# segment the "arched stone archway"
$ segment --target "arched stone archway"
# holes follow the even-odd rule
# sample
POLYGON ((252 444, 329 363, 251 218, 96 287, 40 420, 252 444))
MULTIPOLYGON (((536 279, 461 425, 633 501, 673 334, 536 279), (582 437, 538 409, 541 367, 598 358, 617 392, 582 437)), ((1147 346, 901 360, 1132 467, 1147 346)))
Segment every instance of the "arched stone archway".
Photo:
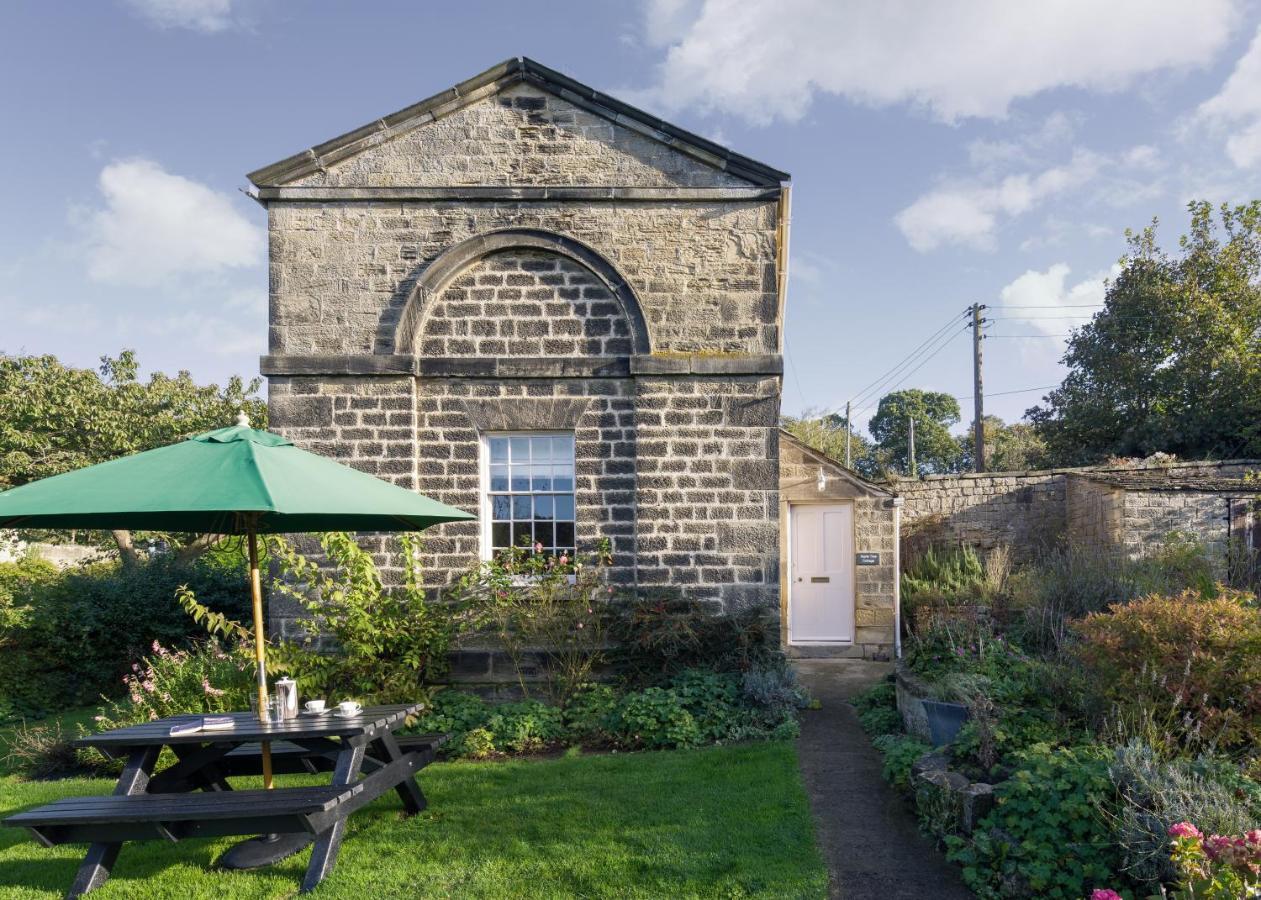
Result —
POLYGON ((394 353, 405 355, 577 355, 588 356, 642 354, 650 352, 649 335, 640 304, 632 288, 602 255, 570 237, 535 229, 507 229, 473 237, 445 251, 425 269, 408 297, 394 335, 394 353), (486 303, 461 294, 480 289, 477 282, 480 275, 493 287, 501 287, 501 298, 487 292, 486 300, 521 301, 520 310, 530 324, 528 335, 518 335, 516 318, 488 311, 486 303), (529 290, 538 293, 543 285, 552 285, 554 297, 524 296, 529 290), (560 314, 545 301, 572 303, 572 310, 560 314), (429 322, 436 315, 447 323, 429 322), (532 303, 542 310, 537 316, 532 303))

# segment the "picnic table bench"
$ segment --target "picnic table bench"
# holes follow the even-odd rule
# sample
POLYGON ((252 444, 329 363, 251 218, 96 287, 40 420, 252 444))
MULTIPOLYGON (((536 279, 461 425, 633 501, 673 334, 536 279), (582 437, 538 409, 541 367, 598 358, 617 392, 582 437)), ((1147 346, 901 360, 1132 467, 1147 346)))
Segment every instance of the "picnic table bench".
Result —
POLYGON ((44 846, 83 842, 91 845, 67 896, 76 897, 105 883, 125 841, 242 835, 306 835, 309 840, 289 843, 296 849, 313 839, 315 846, 300 890, 311 891, 334 867, 348 816, 392 789, 398 793, 408 816, 422 811, 427 802, 413 776, 432 760, 445 735, 398 737, 393 732, 421 708, 420 704, 369 707, 353 718, 305 715, 275 723, 260 723, 252 713, 233 714, 232 729, 171 735, 171 727, 198 717, 179 716, 85 737, 75 743, 126 761, 113 795, 68 798, 8 817, 4 825, 27 828, 44 846), (261 773, 263 741, 270 745, 274 773, 333 773, 328 786, 278 787, 271 790, 234 790, 227 778, 261 773), (153 772, 163 746, 172 749, 178 761, 160 772, 153 772))

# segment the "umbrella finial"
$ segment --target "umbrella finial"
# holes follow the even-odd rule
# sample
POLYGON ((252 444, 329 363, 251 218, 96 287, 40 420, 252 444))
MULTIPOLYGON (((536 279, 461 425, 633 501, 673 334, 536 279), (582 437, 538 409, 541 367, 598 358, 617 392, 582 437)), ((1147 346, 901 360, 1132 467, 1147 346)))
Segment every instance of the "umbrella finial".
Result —
POLYGON ((238 413, 237 420, 237 425, 241 427, 250 427, 250 421, 247 413, 243 409, 238 413))

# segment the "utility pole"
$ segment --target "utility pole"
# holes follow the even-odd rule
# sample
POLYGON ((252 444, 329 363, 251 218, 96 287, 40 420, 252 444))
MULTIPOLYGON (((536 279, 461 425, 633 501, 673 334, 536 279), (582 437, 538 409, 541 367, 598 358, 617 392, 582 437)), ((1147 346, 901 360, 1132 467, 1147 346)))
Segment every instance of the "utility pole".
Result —
POLYGON ((984 413, 982 367, 982 338, 981 326, 985 321, 980 314, 987 306, 975 303, 971 306, 973 338, 974 376, 974 470, 979 473, 985 471, 985 453, 983 423, 984 413))
POLYGON ((917 471, 915 447, 915 421, 912 416, 909 420, 908 439, 908 450, 909 470, 911 477, 917 477, 917 471))
POLYGON ((846 438, 845 455, 845 464, 846 468, 852 468, 851 463, 851 402, 847 400, 845 411, 846 438))

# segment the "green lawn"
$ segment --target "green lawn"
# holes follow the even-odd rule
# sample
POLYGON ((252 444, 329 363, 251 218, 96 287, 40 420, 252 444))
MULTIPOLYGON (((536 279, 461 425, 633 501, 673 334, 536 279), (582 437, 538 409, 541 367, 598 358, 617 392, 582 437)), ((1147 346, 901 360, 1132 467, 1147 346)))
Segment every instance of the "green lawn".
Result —
MULTIPOLYGON (((416 818, 403 819, 397 797, 391 793, 352 817, 336 870, 312 896, 366 898, 379 897, 823 897, 828 877, 813 840, 813 829, 792 743, 779 742, 689 751, 583 756, 497 763, 443 763, 430 766, 419 776, 431 806, 416 818)), ((172 844, 153 842, 125 846, 110 882, 93 896, 163 898, 269 898, 294 895, 310 851, 260 873, 211 872, 210 864, 232 839, 204 839, 172 844)), ((83 848, 74 845, 44 850, 17 829, 0 829, 0 898, 59 898, 71 881, 83 848)), ((0 815, 69 795, 108 793, 111 783, 93 778, 39 783, 0 776, 0 815)), ((318 783, 309 777, 292 782, 318 783)))

